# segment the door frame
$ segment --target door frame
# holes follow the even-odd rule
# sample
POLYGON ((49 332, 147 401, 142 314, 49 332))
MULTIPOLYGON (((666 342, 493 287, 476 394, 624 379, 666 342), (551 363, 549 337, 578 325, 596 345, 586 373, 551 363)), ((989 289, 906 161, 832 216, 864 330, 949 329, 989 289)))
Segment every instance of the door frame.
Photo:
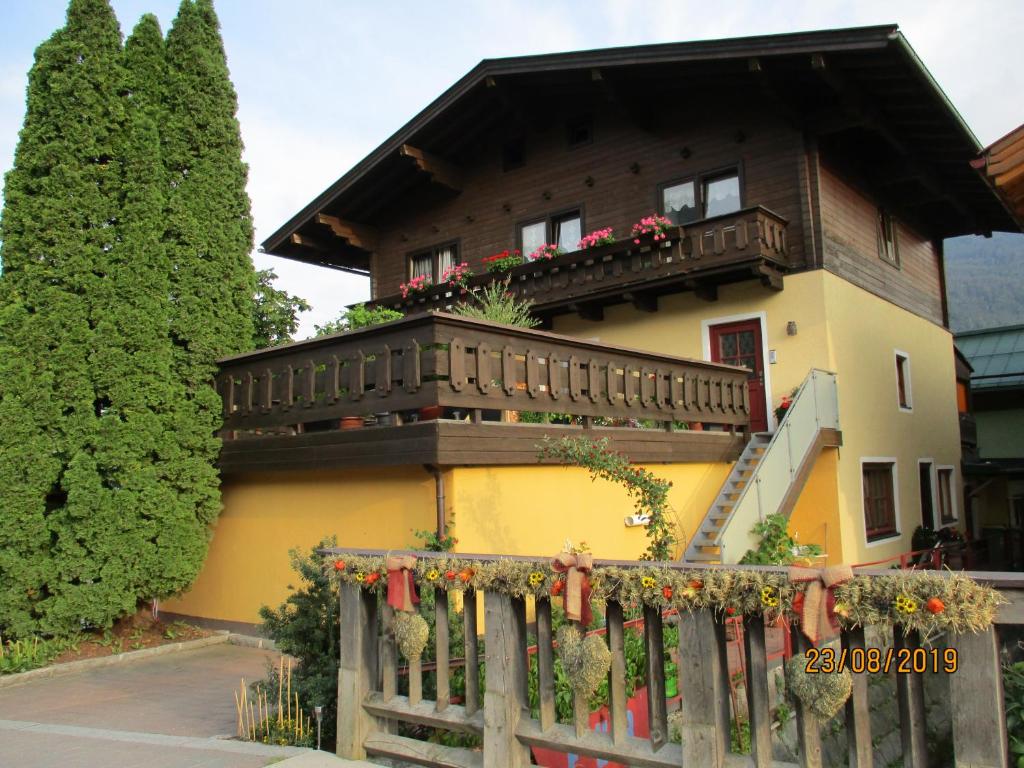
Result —
POLYGON ((704 361, 712 362, 711 349, 711 326, 722 325, 751 320, 758 320, 761 328, 762 362, 764 376, 764 387, 766 411, 766 421, 769 433, 774 433, 778 426, 772 405, 772 394, 767 329, 767 316, 765 311, 754 312, 715 317, 701 320, 702 350, 704 361))

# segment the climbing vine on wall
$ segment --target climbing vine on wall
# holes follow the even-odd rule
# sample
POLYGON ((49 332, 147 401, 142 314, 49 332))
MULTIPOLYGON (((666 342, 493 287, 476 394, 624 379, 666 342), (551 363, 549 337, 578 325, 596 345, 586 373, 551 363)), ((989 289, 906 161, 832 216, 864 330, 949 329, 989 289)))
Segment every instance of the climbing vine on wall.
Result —
POLYGON ((673 483, 656 476, 648 470, 631 465, 626 457, 609 449, 607 438, 596 440, 583 437, 572 438, 566 437, 556 441, 546 437, 539 449, 539 459, 554 459, 586 468, 590 472, 592 480, 601 479, 623 486, 631 499, 638 513, 648 518, 646 531, 649 542, 647 549, 641 556, 641 560, 664 561, 672 560, 677 539, 674 526, 668 517, 668 493, 673 483))

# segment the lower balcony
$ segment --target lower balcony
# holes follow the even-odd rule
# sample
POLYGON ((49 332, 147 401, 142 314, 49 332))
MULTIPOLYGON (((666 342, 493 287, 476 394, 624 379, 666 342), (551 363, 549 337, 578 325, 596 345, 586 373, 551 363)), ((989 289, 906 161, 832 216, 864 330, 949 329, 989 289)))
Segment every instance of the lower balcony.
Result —
POLYGON ((733 461, 741 450, 750 412, 746 369, 604 345, 550 333, 511 327, 439 313, 424 313, 370 328, 286 345, 222 360, 216 383, 223 405, 221 468, 224 473, 252 471, 402 464, 474 465, 537 463, 538 444, 545 436, 582 435, 609 439, 612 447, 638 462, 733 461))
POLYGON ((643 311, 656 311, 660 295, 690 290, 709 300, 715 300, 719 284, 757 279, 771 289, 782 290, 784 272, 790 266, 786 242, 786 220, 764 207, 755 207, 670 229, 663 241, 623 239, 611 244, 565 254, 550 260, 530 262, 502 273, 480 275, 470 278, 465 290, 445 285, 435 286, 423 293, 404 298, 399 294, 380 297, 369 303, 399 310, 406 314, 422 311, 450 309, 466 292, 507 276, 511 293, 532 302, 534 314, 544 318, 575 311, 587 319, 602 320, 605 305, 631 302, 643 311))

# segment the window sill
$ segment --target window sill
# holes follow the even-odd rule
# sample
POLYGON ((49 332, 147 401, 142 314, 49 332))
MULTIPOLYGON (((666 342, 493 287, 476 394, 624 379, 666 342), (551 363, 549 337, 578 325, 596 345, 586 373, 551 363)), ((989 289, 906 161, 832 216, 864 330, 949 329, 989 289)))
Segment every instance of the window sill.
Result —
POLYGON ((890 543, 901 538, 902 534, 898 531, 889 533, 879 534, 865 538, 867 547, 871 547, 886 543, 890 543))

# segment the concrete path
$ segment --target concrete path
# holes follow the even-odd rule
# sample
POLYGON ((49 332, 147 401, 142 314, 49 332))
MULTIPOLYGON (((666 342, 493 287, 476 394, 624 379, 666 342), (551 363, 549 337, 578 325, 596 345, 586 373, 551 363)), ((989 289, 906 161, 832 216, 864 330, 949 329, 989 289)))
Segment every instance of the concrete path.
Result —
POLYGON ((302 768, 354 765, 299 749, 270 746, 234 741, 236 717, 232 693, 243 676, 247 683, 265 676, 267 662, 277 657, 273 652, 224 644, 146 659, 121 666, 110 666, 59 677, 38 680, 0 689, 0 767, 20 768, 259 768, 271 764, 302 768))

